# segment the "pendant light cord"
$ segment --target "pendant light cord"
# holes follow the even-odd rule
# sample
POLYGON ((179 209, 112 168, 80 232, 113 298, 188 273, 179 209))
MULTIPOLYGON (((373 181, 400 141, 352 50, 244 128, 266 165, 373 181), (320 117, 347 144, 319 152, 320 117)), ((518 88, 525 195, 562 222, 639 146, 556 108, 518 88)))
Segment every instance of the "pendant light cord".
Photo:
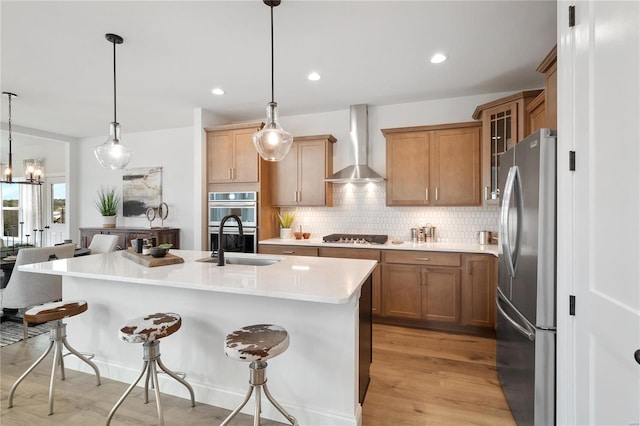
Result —
POLYGON ((114 102, 114 122, 117 122, 116 107, 116 43, 114 40, 113 45, 113 72, 114 78, 113 82, 114 102))
POLYGON ((8 139, 9 143, 9 164, 8 164, 11 176, 7 178, 11 180, 13 174, 12 159, 12 102, 12 93, 7 93, 8 97, 8 131, 9 135, 8 139))
POLYGON ((270 7, 271 17, 271 81, 272 97, 271 101, 273 104, 274 100, 274 34, 273 27, 274 29, 273 20, 273 5, 272 3, 270 7))

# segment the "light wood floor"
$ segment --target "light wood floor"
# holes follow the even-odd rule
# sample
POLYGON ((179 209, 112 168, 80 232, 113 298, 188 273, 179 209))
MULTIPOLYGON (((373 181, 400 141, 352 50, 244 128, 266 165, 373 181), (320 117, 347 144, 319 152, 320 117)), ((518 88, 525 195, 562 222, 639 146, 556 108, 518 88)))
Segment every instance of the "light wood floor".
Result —
MULTIPOLYGON (((500 387, 495 370, 495 339, 411 329, 375 324, 374 329, 374 360, 371 371, 371 382, 363 408, 363 426, 445 425, 515 425, 500 387)), ((47 402, 52 354, 19 386, 14 397, 14 408, 6 408, 9 389, 18 376, 42 353, 48 343, 48 333, 26 341, 0 348, 0 425, 5 426, 36 426, 45 425, 86 426, 103 424, 112 405, 126 389, 127 384, 107 379, 97 388, 94 376, 67 369, 66 381, 56 381, 54 415, 47 416, 47 402)), ((230 411, 198 403, 193 409, 187 400, 163 394, 162 399, 166 425, 219 425, 230 411)), ((148 404, 143 404, 143 392, 136 388, 120 408, 111 425, 157 425, 157 417, 153 400, 148 404)), ((252 425, 252 416, 240 415, 234 425, 252 425)), ((275 422, 263 421, 264 426, 280 424, 275 422)))

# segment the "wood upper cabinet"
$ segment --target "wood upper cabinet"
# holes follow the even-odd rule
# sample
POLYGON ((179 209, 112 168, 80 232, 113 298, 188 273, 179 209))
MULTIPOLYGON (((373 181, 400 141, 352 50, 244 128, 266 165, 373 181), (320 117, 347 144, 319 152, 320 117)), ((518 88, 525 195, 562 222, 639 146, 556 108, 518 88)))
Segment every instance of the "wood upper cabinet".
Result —
POLYGON ((205 129, 207 133, 207 174, 209 183, 251 183, 259 181, 260 173, 260 158, 253 144, 252 135, 261 128, 262 122, 245 124, 222 126, 205 129))
POLYGON ((434 131, 431 135, 430 148, 431 154, 430 169, 431 185, 434 189, 433 194, 434 199, 432 204, 438 206, 467 206, 480 204, 480 126, 466 128, 434 131))
POLYGON ((521 92, 478 106, 473 114, 473 119, 481 119, 482 125, 482 151, 481 155, 482 185, 482 197, 485 204, 497 204, 499 199, 498 188, 498 163, 500 155, 519 141, 530 134, 530 119, 527 107, 543 90, 533 90, 521 92))
POLYGON ((401 133, 388 133, 382 132, 386 135, 387 186, 386 193, 387 205, 399 206, 406 205, 428 205, 429 171, 429 133, 425 131, 401 133))
POLYGON ((274 164, 272 169, 273 177, 273 205, 278 206, 331 206, 333 202, 332 184, 323 180, 330 177, 333 171, 333 145, 337 139, 331 135, 319 135, 315 136, 295 137, 291 150, 283 160, 274 164))
POLYGON ((464 256, 464 273, 462 281, 462 316, 461 321, 463 325, 470 325, 486 327, 494 327, 496 322, 496 307, 495 300, 497 280, 496 275, 497 262, 495 257, 491 255, 475 254, 469 254, 464 256))
POLYGON ((545 112, 545 122, 543 127, 553 129, 557 129, 557 46, 554 46, 538 67, 537 71, 545 74, 544 106, 545 112))
POLYGON ((417 205, 446 206, 478 205, 480 201, 480 122, 470 122, 441 125, 381 130, 386 137, 387 161, 387 206, 413 206, 417 205))

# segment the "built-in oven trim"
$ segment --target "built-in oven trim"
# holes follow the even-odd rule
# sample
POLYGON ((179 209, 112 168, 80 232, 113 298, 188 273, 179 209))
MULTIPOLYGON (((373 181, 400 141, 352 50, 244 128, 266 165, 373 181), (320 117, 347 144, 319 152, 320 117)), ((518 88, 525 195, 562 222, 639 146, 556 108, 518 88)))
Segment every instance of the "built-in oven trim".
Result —
MULTIPOLYGON (((253 237, 252 252, 249 253, 257 253, 258 240, 257 233, 257 228, 251 227, 245 227, 243 224, 243 235, 253 237)), ((224 235, 239 235, 239 228, 236 226, 229 226, 225 223, 224 230, 224 235)), ((209 229, 209 250, 213 251, 214 249, 211 243, 211 237, 214 233, 217 236, 219 233, 219 227, 210 226, 209 229)))
MULTIPOLYGON (((241 217, 243 226, 249 228, 258 226, 257 196, 257 192, 249 191, 251 192, 209 192, 208 196, 207 215, 208 227, 216 227, 220 225, 220 220, 234 209, 252 209, 252 220, 241 217), (228 210, 212 216, 212 210, 217 208, 228 210), (237 199, 232 195, 237 193, 237 199)), ((234 223, 229 222, 229 226, 234 226, 234 223)))

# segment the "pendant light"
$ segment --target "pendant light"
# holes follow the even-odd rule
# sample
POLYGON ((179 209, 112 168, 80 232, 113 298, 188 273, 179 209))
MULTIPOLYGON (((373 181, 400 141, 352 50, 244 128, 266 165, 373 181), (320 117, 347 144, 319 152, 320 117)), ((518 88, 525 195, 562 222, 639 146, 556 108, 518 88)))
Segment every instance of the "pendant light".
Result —
POLYGON ((280 161, 287 155, 292 145, 293 139, 292 135, 285 131, 278 122, 277 109, 277 104, 274 100, 274 65, 273 20, 273 8, 281 4, 281 0, 262 0, 266 5, 270 7, 271 18, 271 101, 267 105, 267 112, 266 123, 261 130, 253 134, 253 141, 257 151, 262 158, 268 161, 280 161))
POLYGON ((30 173, 25 176, 25 180, 13 181, 14 175, 12 145, 12 97, 17 97, 16 94, 9 92, 3 92, 3 95, 7 95, 8 99, 8 147, 9 145, 8 162, 7 167, 2 170, 2 176, 1 183, 18 184, 41 185, 43 181, 43 171, 41 167, 32 169, 30 173))
POLYGON ((102 166, 113 170, 122 169, 128 165, 132 155, 132 151, 121 143, 120 136, 120 125, 117 121, 116 108, 116 44, 123 44, 123 38, 115 34, 106 34, 105 36, 108 41, 113 44, 113 66, 114 118, 110 125, 110 136, 105 142, 94 149, 94 153, 97 159, 102 166))

